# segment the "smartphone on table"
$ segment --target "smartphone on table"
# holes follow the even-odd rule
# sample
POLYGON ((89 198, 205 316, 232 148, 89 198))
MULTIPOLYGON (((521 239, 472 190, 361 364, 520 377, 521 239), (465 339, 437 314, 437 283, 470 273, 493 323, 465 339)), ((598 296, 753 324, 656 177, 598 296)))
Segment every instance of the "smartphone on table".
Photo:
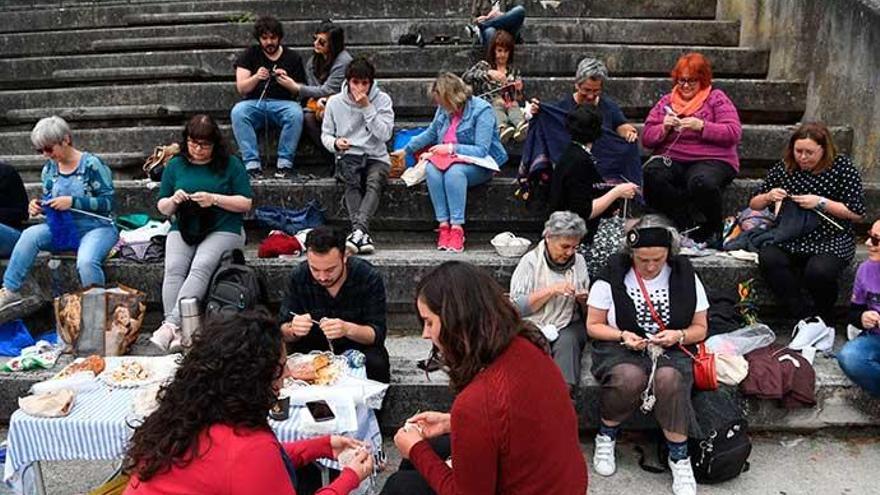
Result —
POLYGON ((315 422, 326 422, 335 419, 335 415, 329 405, 325 400, 316 400, 307 402, 306 401, 305 405, 315 422))

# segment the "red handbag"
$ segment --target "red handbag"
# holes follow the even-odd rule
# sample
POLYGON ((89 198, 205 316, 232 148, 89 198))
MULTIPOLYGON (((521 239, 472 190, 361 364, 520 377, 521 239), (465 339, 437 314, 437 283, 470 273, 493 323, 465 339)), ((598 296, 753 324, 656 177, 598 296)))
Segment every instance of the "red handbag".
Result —
MULTIPOLYGON (((677 346, 693 360, 693 371, 694 385, 698 390, 707 391, 712 391, 717 389, 718 385, 715 362, 715 354, 707 352, 704 341, 698 344, 698 353, 695 355, 679 343, 677 346)), ((641 290, 644 299, 653 319, 658 325, 662 332, 667 328, 653 306, 642 278, 636 269, 633 268, 634 273, 641 290)))

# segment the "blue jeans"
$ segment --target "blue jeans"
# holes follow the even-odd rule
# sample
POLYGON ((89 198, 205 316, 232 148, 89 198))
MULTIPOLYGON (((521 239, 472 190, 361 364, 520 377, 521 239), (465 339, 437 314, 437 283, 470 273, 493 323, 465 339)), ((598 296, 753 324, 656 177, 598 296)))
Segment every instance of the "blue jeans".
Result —
POLYGON ((454 225, 463 225, 465 221, 465 212, 468 188, 488 181, 493 177, 494 172, 485 168, 469 164, 454 164, 444 172, 439 170, 429 162, 427 166, 427 182, 430 198, 434 208, 435 216, 438 222, 448 222, 454 225))
POLYGON ((264 99, 261 103, 256 100, 242 100, 235 105, 231 112, 231 118, 234 135, 247 170, 257 170, 261 168, 257 131, 270 124, 281 128, 278 144, 277 155, 277 168, 292 168, 298 144, 303 127, 303 112, 300 104, 294 101, 284 100, 264 99))
POLYGON ((858 337, 845 344, 837 356, 841 368, 848 377, 857 385, 864 389, 874 397, 880 397, 880 335, 863 333, 858 337))
POLYGON ((4 224, 0 224, 0 258, 8 258, 21 235, 20 231, 4 224))
MULTIPOLYGON (((83 235, 77 252, 76 263, 82 286, 87 287, 95 285, 102 286, 106 283, 102 267, 103 261, 118 239, 118 232, 115 226, 107 226, 93 229, 88 231, 83 235)), ((8 265, 4 274, 3 285, 6 289, 17 292, 21 289, 22 285, 39 252, 49 250, 52 245, 52 236, 49 226, 44 223, 26 228, 14 248, 8 265)))
POLYGON ((524 22, 526 14, 524 6, 516 6, 503 14, 478 25, 481 41, 484 46, 489 46, 498 29, 507 30, 515 39, 524 22))

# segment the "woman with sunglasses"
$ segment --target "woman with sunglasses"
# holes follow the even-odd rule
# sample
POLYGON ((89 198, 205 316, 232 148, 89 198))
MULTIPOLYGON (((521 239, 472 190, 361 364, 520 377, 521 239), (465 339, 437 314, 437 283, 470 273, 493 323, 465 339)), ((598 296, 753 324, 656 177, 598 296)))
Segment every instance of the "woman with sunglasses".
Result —
POLYGON ((679 255, 680 237, 668 220, 658 215, 646 215, 627 232, 625 251, 609 258, 607 269, 592 286, 587 303, 587 329, 592 342, 592 373, 600 385, 600 427, 595 439, 593 466, 596 473, 602 476, 612 476, 616 470, 615 446, 622 425, 637 409, 652 413, 661 427, 669 449, 668 464, 672 473, 672 490, 675 495, 695 495, 696 486, 687 446, 688 436, 695 418, 691 402, 693 378, 692 361, 681 346, 700 342, 706 338, 709 302, 704 287, 688 259, 679 255), (662 352, 655 362, 647 351, 649 344, 653 350, 662 352))
POLYGON ((165 352, 189 343, 190 335, 181 335, 179 301, 186 298, 204 299, 210 280, 224 252, 244 246, 243 215, 251 209, 253 195, 247 173, 240 159, 229 153, 226 143, 215 121, 209 115, 199 114, 189 120, 182 133, 183 147, 181 153, 170 160, 163 173, 157 208, 162 214, 173 218, 172 229, 167 238, 162 294, 164 321, 149 340, 165 352))
POLYGON ((858 267, 853 286, 849 314, 850 318, 848 331, 851 341, 845 344, 837 356, 840 367, 851 380, 873 396, 880 397, 880 219, 872 225, 867 242, 868 259, 858 267))
POLYGON ((439 350, 453 389, 457 394, 450 413, 424 412, 411 416, 395 436, 394 441, 404 460, 400 470, 388 479, 382 493, 386 495, 456 494, 583 495, 587 488, 587 470, 579 447, 577 418, 560 371, 549 354, 548 343, 533 325, 523 321, 494 278, 482 269, 463 262, 446 262, 423 278, 416 289, 416 305, 423 327, 422 337, 430 340, 439 350), (449 445, 447 435, 451 435, 451 459, 449 445))
POLYGON ((270 409, 276 401, 284 379, 290 377, 280 331, 276 321, 262 309, 207 318, 205 332, 197 336, 191 350, 184 357, 171 382, 163 386, 157 397, 158 408, 135 429, 122 465, 131 478, 124 494, 129 495, 162 495, 169 494, 234 495, 257 494, 294 495, 298 492, 322 495, 341 495, 351 493, 372 472, 373 458, 364 448, 364 443, 351 438, 333 435, 282 443, 276 438, 267 418, 270 409), (344 465, 340 475, 329 485, 316 491, 306 491, 305 485, 314 483, 310 463, 320 458, 337 459, 342 452, 349 449, 357 450, 344 465))
MULTIPOLYGON (((840 275, 853 259, 855 252, 853 222, 861 220, 866 213, 864 193, 859 173, 849 157, 837 152, 828 128, 821 123, 806 123, 795 130, 786 147, 783 159, 769 170, 757 193, 751 200, 749 206, 757 210, 789 201, 798 208, 790 211, 817 213, 810 216, 812 227, 788 240, 765 246, 759 252, 759 264, 763 278, 791 316, 805 320, 818 315, 826 325, 834 325, 833 311, 838 293, 840 275), (803 297, 801 288, 806 289, 809 299, 803 297)), ((805 332, 798 341, 808 337, 805 332)))
POLYGON ((343 28, 328 20, 323 20, 313 35, 313 48, 314 52, 307 62, 306 67, 306 79, 305 84, 297 84, 299 95, 303 101, 304 113, 304 127, 307 135, 320 150, 324 149, 321 140, 321 122, 327 97, 334 94, 339 93, 345 78, 346 69, 353 57, 345 48, 345 37, 343 28))
MULTIPOLYGON (((61 117, 53 116, 39 120, 31 132, 31 140, 37 152, 47 158, 41 176, 43 197, 32 199, 28 205, 28 213, 32 218, 45 212, 50 221, 57 212, 63 230, 65 218, 69 214, 79 240, 76 250, 76 264, 82 287, 104 286, 105 278, 102 268, 103 261, 118 239, 118 232, 111 218, 114 204, 114 189, 111 170, 96 155, 74 148, 70 127, 61 117)), ((0 314, 22 302, 21 288, 39 252, 56 250, 59 232, 53 231, 48 221, 24 230, 15 245, 3 277, 3 287, 0 291, 0 314)))
POLYGON ((739 165, 737 147, 741 139, 742 129, 736 107, 723 91, 712 87, 712 73, 709 61, 699 53, 689 53, 680 57, 671 73, 673 90, 658 101, 650 112, 645 122, 642 140, 644 147, 652 150, 654 156, 645 164, 643 181, 645 199, 649 208, 669 216, 681 232, 693 230, 691 237, 695 242, 707 242, 712 247, 720 247, 720 235, 722 227, 722 191, 738 175, 739 165))

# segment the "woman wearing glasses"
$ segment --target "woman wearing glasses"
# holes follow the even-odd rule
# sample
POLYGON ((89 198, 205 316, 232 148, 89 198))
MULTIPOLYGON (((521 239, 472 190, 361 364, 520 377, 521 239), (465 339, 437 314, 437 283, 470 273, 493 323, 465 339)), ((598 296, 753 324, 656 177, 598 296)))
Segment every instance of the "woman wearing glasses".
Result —
POLYGON ((164 322, 153 334, 151 341, 164 351, 188 344, 189 336, 181 335, 179 301, 185 298, 203 299, 207 291, 211 276, 219 264, 222 254, 229 250, 243 247, 245 240, 243 229, 243 214, 250 210, 253 196, 247 173, 240 159, 229 153, 224 139, 215 121, 208 115, 200 114, 192 117, 184 128, 182 137, 184 145, 180 154, 170 160, 163 174, 157 208, 162 214, 173 218, 172 229, 166 240, 166 254, 162 292, 164 322))
POLYGON ((841 368, 851 380, 875 397, 880 397, 880 221, 875 221, 871 228, 867 242, 868 259, 859 266, 853 286, 850 308, 850 327, 855 329, 856 337, 851 336, 852 340, 843 347, 837 356, 841 368))
POLYGON ((307 62, 306 67, 306 79, 305 84, 297 84, 299 97, 303 100, 304 114, 304 127, 308 136, 320 150, 324 150, 321 140, 321 122, 326 98, 339 92, 345 79, 345 71, 352 59, 351 55, 345 48, 345 37, 343 28, 326 19, 318 27, 313 36, 313 46, 314 52, 307 62))
POLYGON ((511 302, 491 275, 472 265, 455 261, 444 263, 421 280, 416 290, 416 306, 423 325, 422 337, 430 340, 439 349, 453 389, 457 393, 450 412, 425 412, 413 415, 395 435, 394 441, 403 458, 400 470, 389 478, 383 489, 383 495, 460 494, 515 494, 522 495, 552 494, 583 495, 587 488, 587 471, 578 441, 577 417, 568 396, 562 375, 550 356, 547 342, 533 325, 522 320, 511 302), (447 441, 451 436, 451 454, 447 441))
POLYGON ((644 195, 649 207, 670 217, 681 232, 693 231, 691 238, 698 242, 707 242, 712 245, 719 244, 722 225, 722 191, 738 175, 739 167, 737 147, 741 139, 742 128, 736 107, 723 91, 712 87, 712 73, 709 61, 700 53, 689 53, 680 57, 671 73, 673 90, 658 101, 649 113, 644 126, 642 140, 644 147, 651 149, 654 155, 644 167, 644 195))
POLYGON ((31 140, 37 152, 47 158, 41 174, 43 198, 33 198, 28 205, 28 214, 33 217, 45 213, 48 217, 47 222, 32 226, 24 230, 15 245, 3 277, 3 287, 0 291, 0 313, 23 302, 20 291, 30 269, 40 251, 75 249, 77 270, 83 287, 102 286, 106 283, 101 264, 118 239, 118 232, 110 217, 114 202, 114 190, 111 171, 97 156, 74 147, 71 131, 66 121, 56 115, 39 120, 31 132, 31 140), (76 239, 70 238, 64 240, 65 247, 60 249, 58 235, 64 233, 50 227, 51 220, 57 217, 61 230, 65 230, 67 214, 76 230, 76 239))
MULTIPOLYGON (((801 319, 820 316, 823 324, 833 325, 833 310, 838 294, 838 283, 840 275, 853 259, 855 252, 854 234, 852 222, 861 220, 866 212, 863 189, 859 173, 850 158, 836 152, 828 127, 818 123, 808 123, 800 126, 791 136, 782 160, 771 168, 749 206, 758 210, 782 203, 781 216, 808 213, 798 232, 787 240, 762 247, 759 253, 759 263, 763 278, 791 315, 801 319), (802 297, 802 288, 806 289, 810 299, 802 297), (786 208, 786 201, 796 208, 786 208)), ((799 330, 799 342, 808 337, 807 332, 799 330)), ((780 220, 777 231, 783 228, 780 220)))

